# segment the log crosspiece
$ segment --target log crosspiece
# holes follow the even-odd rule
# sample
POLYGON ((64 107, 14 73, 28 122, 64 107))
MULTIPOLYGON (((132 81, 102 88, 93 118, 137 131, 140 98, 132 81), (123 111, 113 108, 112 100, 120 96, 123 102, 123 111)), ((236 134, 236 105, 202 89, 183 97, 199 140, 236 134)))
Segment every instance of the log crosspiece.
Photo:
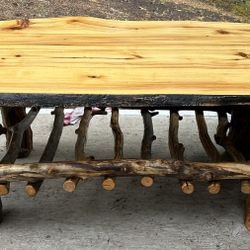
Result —
MULTIPOLYGON (((52 162, 56 153, 61 136, 63 128, 64 116, 64 108, 60 107, 56 107, 54 111, 51 113, 55 115, 55 117, 53 127, 46 146, 41 157, 39 162, 41 163, 52 162)), ((25 192, 26 192, 28 196, 32 197, 36 196, 43 182, 43 180, 42 179, 34 182, 28 182, 25 188, 25 192)))
MULTIPOLYGON (((142 141, 141 146, 141 158, 144 159, 151 159, 152 155, 152 144, 155 139, 156 141, 156 137, 154 134, 152 118, 153 117, 159 114, 159 112, 151 112, 147 109, 141 109, 141 113, 143 120, 144 128, 144 132, 142 141)), ((150 176, 143 176, 141 180, 141 185, 145 187, 150 187, 153 185, 154 181, 154 179, 150 176)))
MULTIPOLYGON (((11 137, 7 152, 0 162, 2 164, 13 164, 17 158, 21 149, 23 137, 24 132, 28 129, 38 113, 40 108, 36 107, 32 107, 28 114, 27 115, 23 120, 16 124, 8 128, 7 127, 8 131, 11 131, 11 137)), ((0 196, 8 194, 9 192, 10 183, 8 182, 0 182, 0 196)))
MULTIPOLYGON (((198 128, 199 136, 201 142, 209 158, 214 162, 218 162, 221 160, 221 156, 215 145, 213 143, 209 135, 207 128, 206 122, 204 116, 204 112, 201 110, 196 110, 195 112, 196 120, 198 128)), ((209 193, 214 194, 220 193, 221 185, 219 182, 211 182, 210 184, 209 182, 208 189, 209 193)))
POLYGON ((163 176, 176 177, 177 179, 195 181, 193 180, 204 181, 209 181, 241 179, 250 179, 250 163, 246 162, 239 163, 235 162, 206 163, 200 162, 190 162, 167 160, 127 160, 110 160, 100 161, 92 160, 63 162, 41 163, 19 164, 0 164, 0 181, 33 181, 47 178, 50 179, 74 177, 82 178, 91 177, 108 177, 139 176, 163 176))
MULTIPOLYGON (((85 149, 87 141, 87 135, 90 122, 94 115, 106 115, 107 113, 104 108, 99 110, 94 110, 93 111, 91 107, 85 107, 84 109, 84 113, 81 119, 79 126, 79 128, 75 131, 77 135, 77 140, 75 146, 75 160, 80 161, 88 159, 93 159, 93 157, 91 156, 87 156, 85 152, 85 149)), ((69 191, 67 189, 67 183, 75 183, 75 185, 71 185, 72 189, 70 189, 70 192, 74 192, 80 179, 76 180, 78 178, 73 175, 68 178, 64 181, 66 182, 63 186, 65 191, 69 191)))

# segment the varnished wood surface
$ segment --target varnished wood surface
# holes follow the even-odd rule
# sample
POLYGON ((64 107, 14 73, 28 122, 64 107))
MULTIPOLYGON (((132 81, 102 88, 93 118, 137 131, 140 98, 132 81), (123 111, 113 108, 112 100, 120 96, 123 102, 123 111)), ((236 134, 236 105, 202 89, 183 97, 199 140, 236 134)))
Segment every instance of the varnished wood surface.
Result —
POLYGON ((138 22, 106 20, 87 17, 64 17, 66 18, 37 19, 26 21, 0 21, 0 93, 66 94, 134 95, 161 94, 170 95, 174 94, 181 95, 242 95, 246 96, 250 95, 250 24, 214 23, 183 21, 171 22, 157 21, 142 21, 138 22))

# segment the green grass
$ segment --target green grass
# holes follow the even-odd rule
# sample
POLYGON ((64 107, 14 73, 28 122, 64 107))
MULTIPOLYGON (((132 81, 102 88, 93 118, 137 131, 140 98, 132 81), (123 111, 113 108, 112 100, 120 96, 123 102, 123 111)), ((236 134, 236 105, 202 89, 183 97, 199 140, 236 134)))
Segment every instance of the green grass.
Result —
POLYGON ((250 21, 250 0, 209 0, 205 2, 207 2, 212 4, 220 8, 233 12, 233 13, 243 17, 244 18, 250 21))
POLYGON ((234 5, 233 8, 234 12, 238 13, 240 15, 249 19, 250 19, 250 0, 249 0, 244 4, 234 5))

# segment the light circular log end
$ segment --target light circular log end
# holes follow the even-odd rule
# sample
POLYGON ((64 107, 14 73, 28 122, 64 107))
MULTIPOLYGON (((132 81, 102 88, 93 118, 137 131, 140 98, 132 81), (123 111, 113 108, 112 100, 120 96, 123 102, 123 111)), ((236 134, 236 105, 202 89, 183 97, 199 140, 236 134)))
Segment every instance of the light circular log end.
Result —
POLYGON ((241 192, 245 194, 250 194, 250 181, 248 180, 244 180, 242 181, 241 182, 241 192))
POLYGON ((183 193, 188 194, 192 194, 194 191, 194 185, 189 181, 185 181, 181 183, 181 189, 183 193))
POLYGON ((9 190, 10 188, 9 184, 0 184, 0 196, 4 196, 8 194, 9 194, 9 190))
POLYGON ((248 195, 246 196, 245 211, 245 225, 248 231, 250 231, 250 195, 248 195))
POLYGON ((70 179, 66 179, 63 185, 64 190, 68 192, 74 192, 76 188, 79 181, 79 178, 68 178, 70 179))
POLYGON ((153 178, 148 176, 145 176, 141 178, 141 185, 145 187, 151 187, 153 185, 154 181, 154 179, 153 178))
POLYGON ((218 194, 221 190, 221 184, 218 182, 213 182, 209 184, 208 187, 208 192, 211 194, 218 194))
POLYGON ((116 184, 114 179, 109 177, 110 178, 105 178, 102 184, 102 186, 105 190, 110 191, 111 191, 115 188, 116 184))
POLYGON ((35 197, 37 195, 38 191, 34 186, 30 185, 26 185, 25 189, 25 193, 30 197, 35 197))

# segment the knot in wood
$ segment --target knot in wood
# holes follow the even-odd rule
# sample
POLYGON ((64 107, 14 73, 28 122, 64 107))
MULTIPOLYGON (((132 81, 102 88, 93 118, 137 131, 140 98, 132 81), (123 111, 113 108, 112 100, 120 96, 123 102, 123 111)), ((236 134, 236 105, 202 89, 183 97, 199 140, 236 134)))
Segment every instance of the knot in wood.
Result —
POLYGON ((203 176, 204 180, 208 181, 212 181, 213 179, 213 174, 211 172, 207 172, 203 174, 203 176))
POLYGON ((176 171, 180 169, 182 166, 183 168, 183 162, 179 160, 177 160, 173 162, 173 169, 176 171))

